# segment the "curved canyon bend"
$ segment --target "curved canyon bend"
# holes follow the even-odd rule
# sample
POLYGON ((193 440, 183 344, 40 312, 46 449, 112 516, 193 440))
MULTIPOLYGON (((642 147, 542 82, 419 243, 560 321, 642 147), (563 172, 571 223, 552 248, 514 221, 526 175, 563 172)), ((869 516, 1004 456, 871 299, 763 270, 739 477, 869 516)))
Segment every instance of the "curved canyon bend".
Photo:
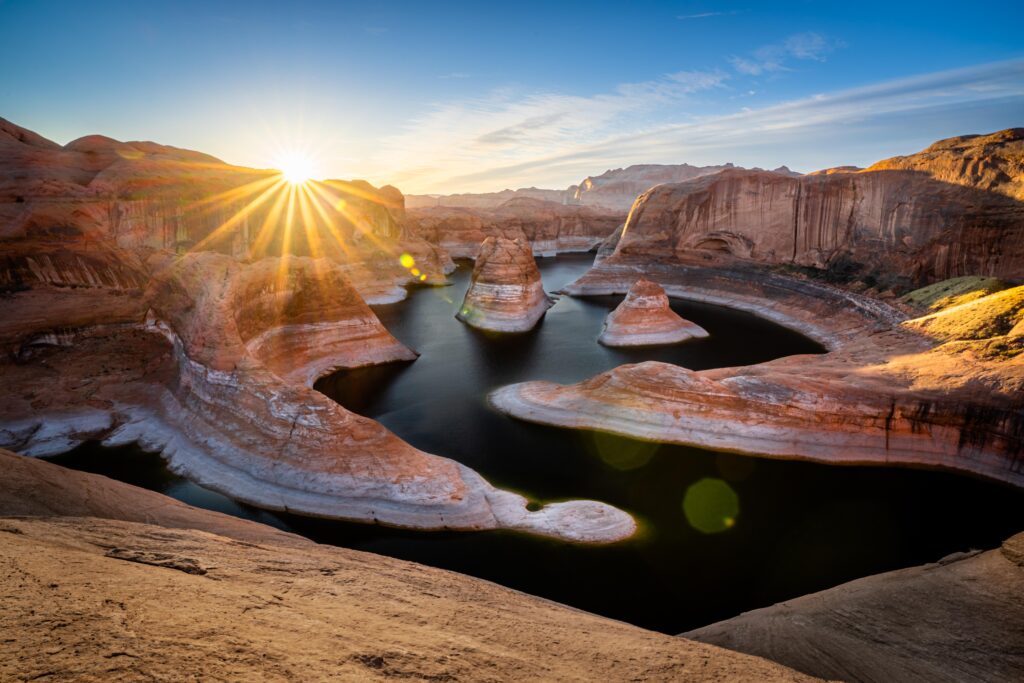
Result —
MULTIPOLYGON (((1009 486, 946 472, 876 467, 846 467, 749 457, 520 422, 488 407, 487 393, 509 384, 539 379, 570 385, 626 363, 657 360, 696 370, 754 364, 784 356, 822 352, 821 346, 795 332, 743 311, 675 299, 671 308, 711 334, 676 346, 614 349, 595 343, 605 317, 623 297, 561 297, 532 332, 500 337, 462 325, 455 317, 468 286, 472 263, 461 262, 448 287, 413 289, 406 301, 373 307, 382 323, 399 341, 421 353, 418 359, 337 372, 316 382, 316 388, 352 411, 378 421, 417 448, 453 459, 481 473, 489 481, 540 503, 579 498, 601 500, 633 514, 641 531, 629 541, 597 546, 567 543, 509 531, 428 532, 313 519, 253 509, 170 474, 160 457, 130 446, 107 449, 91 442, 53 459, 65 466, 97 472, 170 495, 188 503, 268 523, 327 543, 371 551, 470 574, 590 611, 674 634, 873 573, 927 562, 959 550, 993 547, 1021 528, 1024 496, 1009 486), (720 512, 718 520, 688 516, 686 497, 703 497, 704 508, 720 512)), ((591 253, 538 259, 545 291, 552 295, 584 274, 594 261, 591 253)))

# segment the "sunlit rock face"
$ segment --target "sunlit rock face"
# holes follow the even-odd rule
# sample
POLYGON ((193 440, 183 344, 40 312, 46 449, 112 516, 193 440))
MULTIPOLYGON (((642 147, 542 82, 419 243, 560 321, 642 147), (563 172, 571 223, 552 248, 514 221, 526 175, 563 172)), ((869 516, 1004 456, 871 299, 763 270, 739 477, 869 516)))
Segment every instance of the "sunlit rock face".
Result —
POLYGON ((651 280, 641 279, 631 286, 627 295, 621 304, 608 314, 598 341, 604 345, 613 347, 662 345, 678 343, 689 339, 708 337, 708 332, 696 324, 682 318, 670 308, 668 298, 663 288, 651 280))
POLYGON ((920 154, 883 162, 867 170, 792 177, 777 173, 731 170, 687 182, 656 186, 637 199, 616 249, 621 253, 655 256, 685 256, 719 264, 739 259, 774 265, 792 265, 826 271, 834 280, 861 280, 901 289, 959 275, 1015 276, 1024 270, 1024 202, 1014 198, 1019 189, 1024 150, 1021 128, 986 136, 942 142, 920 154))
POLYGON ((828 346, 828 354, 784 358, 758 365, 695 372, 681 367, 654 362, 623 366, 571 386, 532 381, 501 388, 490 396, 491 403, 510 416, 546 424, 609 431, 648 440, 701 446, 767 457, 809 459, 827 463, 923 466, 970 473, 1024 487, 1024 472, 1020 465, 1024 447, 1024 340, 1013 332, 1024 315, 1024 287, 1009 288, 917 319, 884 302, 819 282, 780 275, 750 262, 725 268, 617 255, 606 260, 563 290, 573 295, 600 295, 626 291, 640 272, 661 285, 668 294, 747 310, 798 330, 828 346))
POLYGON ((351 269, 353 283, 373 301, 392 301, 401 297, 400 285, 421 280, 399 264, 400 254, 413 253, 427 284, 441 284, 454 266, 446 253, 407 232, 403 195, 394 187, 375 188, 364 181, 329 180, 292 187, 277 172, 232 166, 206 154, 145 142, 121 142, 101 136, 87 136, 62 147, 0 118, 0 239, 56 239, 63 242, 103 240, 114 246, 144 254, 153 251, 214 251, 247 260, 284 255, 327 257, 351 269))
POLYGON ((333 370, 416 358, 416 354, 389 335, 359 292, 377 302, 401 298, 400 283, 441 281, 452 262, 443 251, 405 233, 401 192, 356 181, 287 186, 271 173, 227 166, 209 156, 148 143, 122 143, 94 135, 61 147, 3 121, 0 130, 0 287, 4 293, 0 370, 6 397, 0 404, 0 445, 31 455, 56 455, 91 439, 114 445, 136 442, 163 455, 171 469, 202 485, 259 507, 321 517, 383 523, 417 528, 476 529, 510 528, 582 542, 606 542, 629 537, 637 527, 629 514, 595 501, 569 501, 529 511, 524 497, 494 488, 469 467, 413 448, 373 420, 353 414, 311 388, 314 379, 333 370))
POLYGON ((487 237, 502 237, 528 241, 535 255, 553 255, 557 253, 590 251, 625 221, 625 212, 594 209, 520 197, 508 201, 495 208, 477 208, 449 207, 414 209, 409 211, 410 232, 442 248, 456 258, 476 258, 482 243, 487 237))
POLYGON ((528 243, 521 239, 512 240, 501 237, 489 237, 483 242, 473 270, 472 280, 459 312, 456 317, 467 324, 480 329, 497 332, 526 332, 533 328, 553 303, 543 290, 540 273, 528 243))

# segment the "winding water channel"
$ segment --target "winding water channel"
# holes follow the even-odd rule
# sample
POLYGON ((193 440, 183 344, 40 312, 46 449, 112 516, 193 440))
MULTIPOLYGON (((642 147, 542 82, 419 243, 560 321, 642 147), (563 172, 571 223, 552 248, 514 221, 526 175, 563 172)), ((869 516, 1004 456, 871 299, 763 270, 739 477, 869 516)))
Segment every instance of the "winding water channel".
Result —
MULTIPOLYGON (((951 552, 992 547, 1024 526, 1024 493, 997 484, 935 471, 836 466, 760 459, 527 424, 504 416, 487 407, 486 393, 505 384, 537 378, 572 383, 627 362, 659 360, 697 369, 756 363, 785 355, 821 352, 820 346, 796 333, 746 313, 685 301, 673 301, 673 309, 711 332, 709 338, 667 348, 614 350, 596 344, 604 316, 622 297, 561 298, 534 332, 501 338, 476 331, 453 319, 469 282, 470 265, 461 264, 451 287, 415 289, 405 302, 374 309, 391 333, 423 355, 415 362, 344 371, 320 380, 315 387, 351 410, 376 419, 416 447, 463 462, 500 487, 514 489, 538 501, 591 497, 627 510, 640 520, 642 531, 635 539, 609 546, 579 546, 508 532, 422 532, 302 518, 252 509, 190 483, 167 471, 160 457, 133 447, 107 449, 91 443, 52 460, 69 467, 97 472, 170 495, 191 504, 261 521, 328 543, 375 552, 458 571, 649 628, 675 633, 872 573, 933 561, 951 552)), ((591 254, 538 259, 547 292, 554 291, 583 274, 592 261, 591 254)))

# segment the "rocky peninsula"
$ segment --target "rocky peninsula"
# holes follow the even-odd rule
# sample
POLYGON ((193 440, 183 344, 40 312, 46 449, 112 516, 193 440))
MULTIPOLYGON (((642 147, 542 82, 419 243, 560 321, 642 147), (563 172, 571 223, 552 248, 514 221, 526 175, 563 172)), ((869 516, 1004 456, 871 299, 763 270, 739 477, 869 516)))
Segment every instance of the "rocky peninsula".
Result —
POLYGON ((696 324, 682 318, 670 308, 669 300, 663 288, 650 280, 640 279, 631 286, 623 302, 607 316, 598 341, 607 346, 646 346, 672 344, 695 338, 704 338, 708 336, 708 332, 696 324))
POLYGON ((148 143, 123 143, 93 135, 62 147, 7 122, 0 122, 0 183, 5 321, 0 336, 7 353, 0 368, 8 398, 0 408, 0 445, 31 455, 56 455, 91 439, 109 445, 136 443, 163 454, 171 469, 202 485, 258 507, 313 516, 422 528, 455 529, 510 528, 584 542, 604 542, 629 537, 636 527, 628 514, 596 501, 564 501, 528 511, 525 497, 495 488, 468 467, 414 448, 374 421, 350 412, 311 388, 313 380, 331 371, 417 357, 384 329, 359 292, 387 301, 391 290, 406 282, 442 282, 451 262, 442 251, 405 233, 401 192, 356 181, 330 181, 297 189, 271 173, 229 166, 205 155, 148 143), (345 209, 333 218, 313 196, 345 209))
POLYGON ((754 366, 697 372, 656 362, 624 366, 570 387, 535 381, 506 387, 491 394, 492 405, 512 416, 546 424, 610 431, 635 437, 775 457, 847 464, 881 464, 932 467, 967 472, 1023 486, 1024 339, 1019 335, 1024 287, 1009 287, 937 310, 922 309, 878 293, 878 287, 896 287, 907 272, 915 284, 928 285, 944 277, 986 273, 1013 282, 1024 266, 1024 204, 1014 198, 1024 154, 1024 130, 1016 129, 986 136, 959 138, 929 147, 913 172, 878 169, 799 178, 732 170, 680 184, 659 186, 639 197, 613 253, 564 292, 591 295, 626 292, 639 274, 660 284, 669 295, 745 309, 799 330, 831 350, 820 356, 792 357, 754 366), (965 163, 982 150, 1016 173, 978 176, 934 177, 925 170, 936 149, 965 163), (897 201, 905 192, 917 198, 911 207, 897 201), (908 226, 906 233, 889 231, 893 221, 908 226))

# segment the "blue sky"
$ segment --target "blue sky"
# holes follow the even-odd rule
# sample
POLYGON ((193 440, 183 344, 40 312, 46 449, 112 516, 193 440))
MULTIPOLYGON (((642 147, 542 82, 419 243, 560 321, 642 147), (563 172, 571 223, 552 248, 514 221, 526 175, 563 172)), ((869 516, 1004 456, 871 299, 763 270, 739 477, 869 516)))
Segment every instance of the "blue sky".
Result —
POLYGON ((85 134, 100 133, 123 140, 144 139, 206 151, 233 163, 264 167, 295 151, 312 157, 318 175, 394 183, 405 191, 481 191, 523 186, 562 187, 608 168, 637 163, 732 163, 773 167, 784 163, 802 172, 839 164, 866 164, 891 155, 916 151, 939 137, 1024 125, 1024 2, 869 2, 453 3, 67 2, 0 0, 0 115, 62 143, 85 134))

